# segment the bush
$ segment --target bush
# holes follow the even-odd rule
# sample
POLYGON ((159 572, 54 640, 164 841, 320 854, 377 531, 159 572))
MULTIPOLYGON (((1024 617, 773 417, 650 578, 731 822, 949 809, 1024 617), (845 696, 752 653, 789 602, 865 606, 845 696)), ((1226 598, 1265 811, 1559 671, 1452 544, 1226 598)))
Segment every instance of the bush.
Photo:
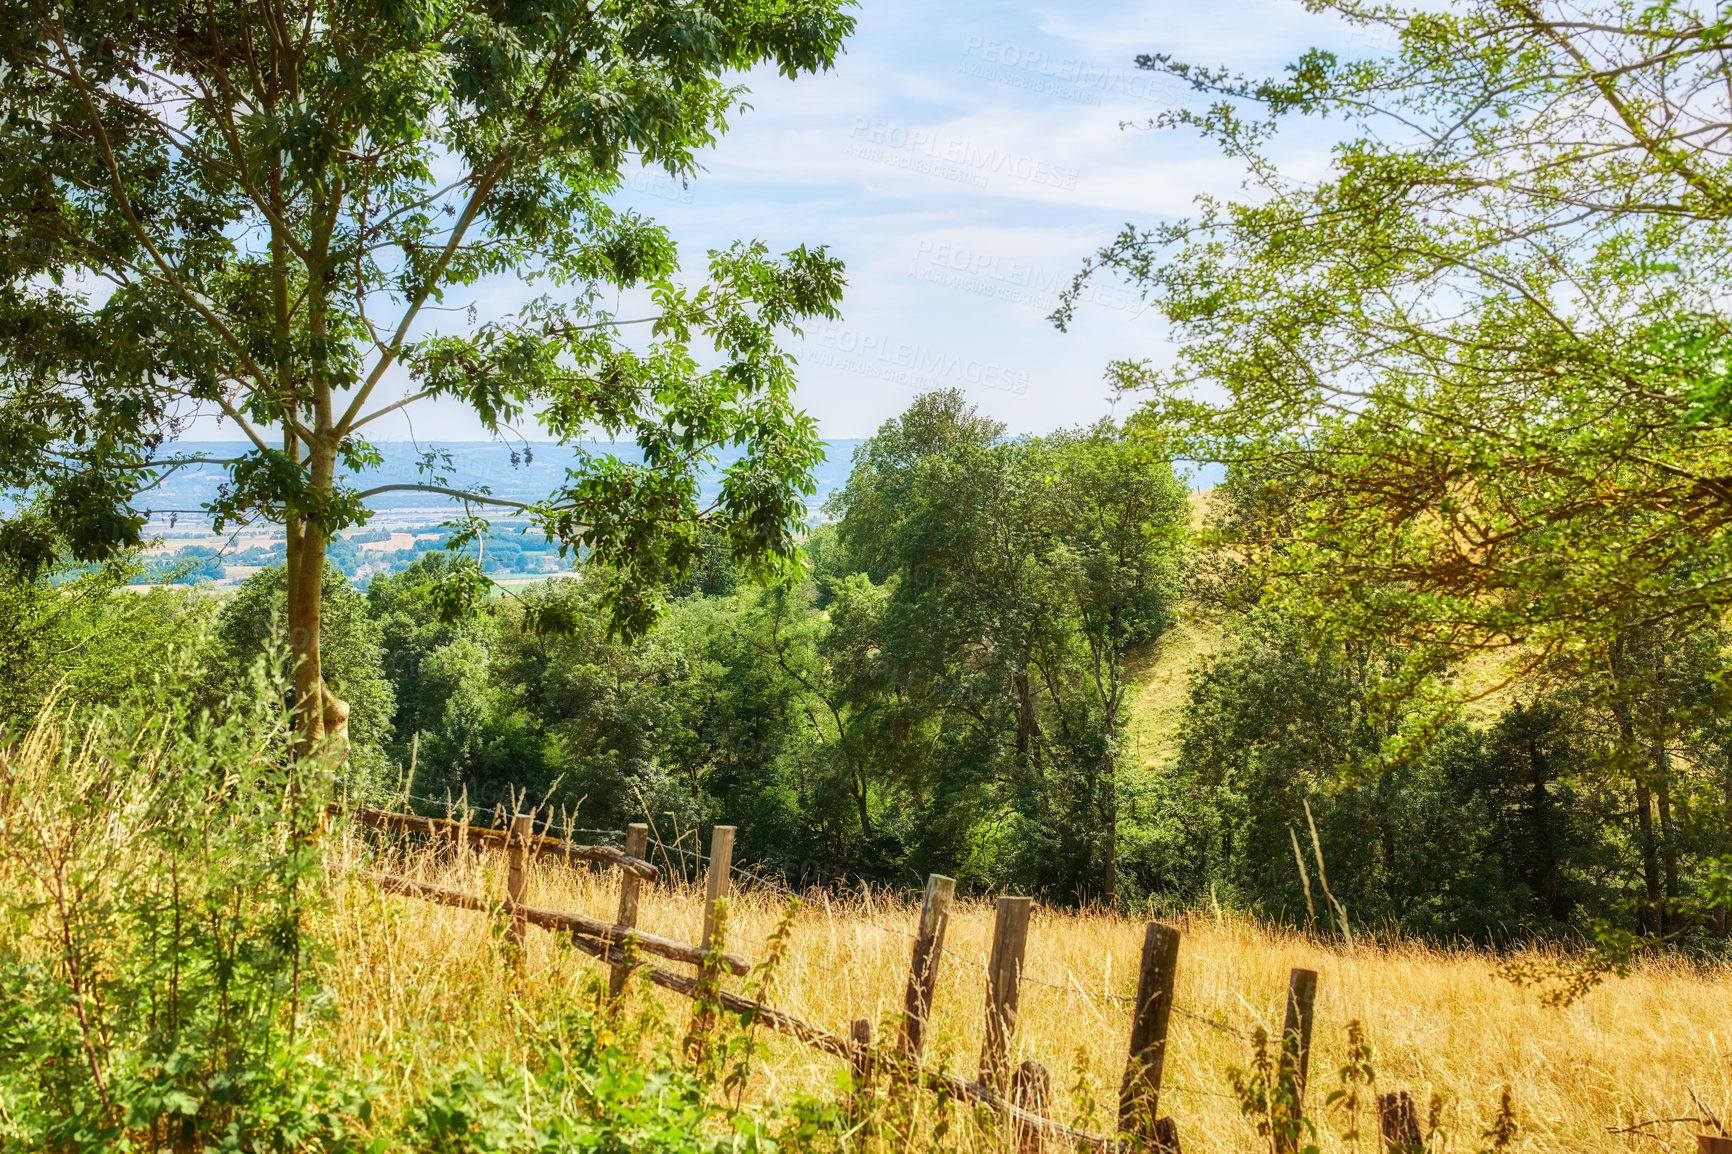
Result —
POLYGON ((306 1062, 309 1026, 330 1008, 311 978, 320 944, 309 930, 325 900, 313 830, 326 790, 307 763, 291 764, 280 692, 265 684, 259 663, 252 692, 231 699, 217 720, 171 712, 134 725, 122 713, 104 713, 80 736, 67 735, 45 718, 24 742, 0 755, 0 914, 6 931, 0 953, 0 1138, 6 1150, 293 1150, 340 1142, 348 1120, 365 1113, 364 1098, 342 1078, 306 1062))

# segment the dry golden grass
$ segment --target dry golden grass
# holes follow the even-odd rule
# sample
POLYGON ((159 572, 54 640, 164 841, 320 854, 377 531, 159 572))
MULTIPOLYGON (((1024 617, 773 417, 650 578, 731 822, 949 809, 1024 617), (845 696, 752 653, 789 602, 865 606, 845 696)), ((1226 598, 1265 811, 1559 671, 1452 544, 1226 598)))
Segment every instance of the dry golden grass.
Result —
MULTIPOLYGON (((1177 1005, 1244 1030, 1279 1027, 1288 968, 1304 965, 1321 973, 1308 1110, 1322 1119, 1322 1149, 1340 1149, 1340 1123, 1320 1106, 1343 1059, 1345 1025, 1358 1018, 1373 1045, 1378 1088, 1442 1094, 1451 1150, 1475 1150, 1505 1085, 1512 1087, 1524 1151, 1686 1149, 1691 1127, 1656 1128, 1665 1145, 1606 1131, 1634 1122, 1692 1114, 1690 1089, 1716 1110, 1732 1109, 1732 970, 1703 971, 1674 960, 1648 961, 1561 1011, 1503 980, 1487 956, 1408 943, 1342 949, 1231 917, 1183 915, 1177 1005)), ((533 927, 520 980, 503 965, 486 916, 381 894, 349 871, 361 862, 358 842, 333 838, 336 917, 328 932, 337 949, 329 977, 341 1007, 338 1046, 344 1061, 386 1070, 406 1088, 428 1067, 473 1052, 512 1049, 522 1012, 579 996, 597 964, 533 927)), ((1098 1131, 1114 1103, 1125 1052, 1142 925, 1116 915, 1036 909, 1026 962, 1028 981, 1015 1038, 1016 1058, 1037 1057, 1052 1070, 1057 1119, 1098 1131), (1078 1103, 1079 1092, 1101 1104, 1093 1118, 1078 1103)), ((900 1010, 914 910, 896 900, 812 896, 801 911, 773 1002, 842 1035, 855 1017, 884 1023, 900 1010)), ((1164 1102, 1190 1150, 1257 1149, 1258 1141, 1227 1095, 1225 1069, 1247 1060, 1248 1044, 1192 1018, 1174 1015, 1164 1102)), ((991 927, 990 905, 962 901, 951 918, 928 1058, 973 1077, 983 1030, 984 972, 991 927)), ((833 1091, 839 1062, 764 1031, 753 1096, 833 1091)), ((529 903, 611 918, 617 902, 617 875, 549 863, 531 869, 529 903)), ((639 925, 649 931, 690 941, 699 935, 702 895, 687 885, 644 886, 639 925)), ((487 895, 503 892, 498 854, 475 861, 423 856, 390 864, 432 881, 487 895)), ((735 893, 728 945, 757 960, 784 900, 766 889, 735 893)), ((949 1141, 968 1148, 983 1138, 965 1116, 949 1141)), ((670 1013, 682 1021, 689 1004, 656 990, 670 1013)))
POLYGON ((1130 698, 1126 745, 1129 764, 1152 770, 1172 762, 1179 750, 1179 735, 1193 671, 1229 641, 1218 624, 1186 611, 1170 629, 1127 662, 1127 678, 1135 687, 1130 698))

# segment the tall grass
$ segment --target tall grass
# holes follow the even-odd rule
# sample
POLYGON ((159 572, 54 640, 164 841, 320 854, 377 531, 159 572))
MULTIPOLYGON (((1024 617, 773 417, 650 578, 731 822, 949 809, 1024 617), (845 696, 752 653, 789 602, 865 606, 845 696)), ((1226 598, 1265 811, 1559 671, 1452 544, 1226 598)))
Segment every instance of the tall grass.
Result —
MULTIPOLYGON (((1253 1028, 1279 1029, 1289 968, 1303 966, 1321 973, 1307 1113, 1318 1121, 1322 1150, 1341 1149, 1347 1120, 1322 1104, 1348 1054, 1347 1025, 1358 1020, 1371 1046, 1376 1090, 1408 1089, 1422 1106, 1438 1095, 1448 1149, 1484 1148, 1504 1089, 1510 1090, 1523 1150, 1685 1149, 1694 1130, 1684 1123, 1650 1128, 1663 1145, 1609 1132, 1637 1122, 1694 1115, 1691 1091, 1726 1118, 1732 1103, 1732 970, 1700 967, 1675 957, 1652 957, 1563 1010, 1500 977, 1497 960, 1477 951, 1402 941, 1345 948, 1234 916, 1192 912, 1173 919, 1183 933, 1174 1015, 1162 1100, 1189 1150, 1256 1149, 1260 1143, 1232 1097, 1227 1068, 1247 1063, 1253 1028)), ((498 938, 483 915, 380 894, 354 873, 365 861, 473 893, 503 895, 502 857, 402 849, 383 854, 344 833, 332 839, 329 861, 336 887, 331 982, 343 1010, 339 1045, 350 1061, 395 1054, 404 1086, 459 1051, 511 1047, 521 1028, 512 1006, 574 997, 597 964, 533 927, 521 977, 501 965, 498 938)), ((1110 1124, 1123 1068, 1142 932, 1140 921, 1102 912, 1035 909, 1012 1061, 1035 1057, 1051 1069, 1056 1119, 1097 1132, 1110 1124)), ((898 898, 811 894, 796 920, 786 961, 776 979, 776 1004, 838 1034, 865 1017, 883 1039, 901 1010, 916 909, 898 898)), ((961 900, 951 915, 927 1059, 973 1078, 980 1061, 992 904, 961 900)), ((759 1099, 834 1092, 841 1063, 767 1031, 760 1039, 749 1094, 759 1099)), ((617 903, 617 874, 549 862, 530 867, 528 902, 611 919, 617 903)), ((643 887, 639 924, 647 931, 695 942, 702 927, 702 892, 676 881, 643 887)), ((757 959, 784 909, 783 895, 748 885, 736 891, 729 914, 730 947, 757 959)), ((960 1148, 992 1143, 970 1111, 957 1109, 943 1141, 960 1148)), ((689 1015, 689 1002, 651 990, 669 1016, 689 1015)))
MULTIPOLYGON (((638 982, 618 1015, 599 1010, 602 968, 557 936, 532 926, 520 967, 512 965, 499 918, 382 894, 364 876, 381 868, 479 894, 503 895, 503 857, 366 836, 342 824, 316 837, 308 820, 315 780, 286 767, 279 714, 265 708, 218 723, 173 717, 132 729, 112 719, 72 737, 47 724, 0 759, 0 1150, 222 1149, 231 1129, 285 1149, 552 1150, 580 1131, 604 1148, 708 1150, 690 1135, 777 1132, 789 1150, 1003 1149, 1005 1137, 971 1107, 920 1092, 885 1105, 872 1133, 855 1136, 812 1104, 843 1100, 841 1063, 760 1028, 747 1048, 722 1038, 730 1070, 750 1056, 744 1084, 687 1076, 679 1045, 692 1003, 638 982), (649 1145, 618 1128, 629 1111, 657 1136, 649 1145), (718 1114, 697 1107, 704 1096, 736 1103, 718 1114)), ((1499 977, 1497 960, 1475 951, 1399 941, 1343 947, 1211 911, 1172 918, 1184 934, 1162 1101, 1190 1151, 1261 1148, 1232 1094, 1228 1068, 1250 1061, 1250 1033, 1279 1027, 1288 969, 1301 965, 1321 973, 1308 1103, 1324 1151, 1340 1150, 1353 1122, 1323 1103, 1350 1058, 1349 1023, 1360 1022, 1380 1090, 1409 1090, 1424 1104, 1437 1095, 1448 1149, 1480 1150, 1507 1087, 1519 1126, 1518 1150, 1686 1149, 1692 1126, 1653 1126, 1655 1141, 1612 1132, 1642 1121, 1695 1115, 1692 1092, 1724 1118, 1732 1113, 1732 971, 1652 956, 1563 1010, 1499 977)), ((1110 1129, 1123 1066, 1142 930, 1136 918, 1036 907, 1011 1060, 1038 1059, 1051 1069, 1055 1119, 1094 1132, 1110 1129)), ((772 1002, 839 1035, 862 1017, 888 1042, 901 1009, 916 910, 900 897, 812 893, 794 919, 772 1002)), ((963 900, 951 915, 926 1060, 972 1078, 979 1067, 992 906, 963 900)), ((528 901, 611 919, 617 904, 617 873, 547 862, 530 865, 528 901)), ((692 942, 702 930, 702 890, 677 879, 643 887, 640 926, 692 942)), ((784 895, 748 885, 736 890, 729 912, 729 947, 758 961, 787 908, 784 895)))

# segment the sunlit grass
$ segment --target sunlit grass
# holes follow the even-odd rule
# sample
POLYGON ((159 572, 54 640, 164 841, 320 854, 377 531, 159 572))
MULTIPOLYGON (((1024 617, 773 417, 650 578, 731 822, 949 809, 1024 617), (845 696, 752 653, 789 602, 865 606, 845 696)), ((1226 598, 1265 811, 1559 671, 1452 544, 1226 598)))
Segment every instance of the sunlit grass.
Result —
MULTIPOLYGON (((1628 1150, 1641 1141, 1607 1129, 1694 1113, 1690 1089, 1717 1111, 1732 1105, 1732 971, 1699 969, 1676 959, 1651 959, 1563 1010, 1499 977, 1494 958, 1406 941, 1347 949, 1230 916, 1188 915, 1175 921, 1183 932, 1176 1002, 1184 1010, 1249 1031, 1279 1028, 1289 968, 1302 965, 1320 972, 1308 1112, 1319 1119, 1323 1149, 1339 1149, 1342 1124, 1321 1106, 1343 1059, 1347 1021, 1360 1019, 1374 1048, 1377 1090, 1409 1089, 1422 1104, 1441 1094, 1451 1149, 1476 1150, 1504 1086, 1511 1086, 1525 1150, 1628 1150)), ((495 922, 484 915, 381 894, 353 873, 366 854, 353 836, 331 838, 336 905, 328 936, 335 950, 328 977, 339 1008, 332 1059, 378 1069, 401 1087, 465 1054, 518 1047, 527 1019, 583 992, 598 964, 532 926, 521 976, 504 964, 495 922)), ((1051 1069, 1056 1119, 1094 1131, 1109 1124, 1123 1066, 1142 930, 1133 918, 1036 908, 1013 1058, 1037 1058, 1051 1069)), ((880 1039, 901 1008, 915 910, 897 899, 812 895, 799 914, 787 963, 776 979, 775 1004, 844 1036, 853 1018, 869 1019, 880 1039)), ((1163 1102, 1189 1150, 1254 1149, 1258 1141, 1227 1095, 1226 1068, 1247 1059, 1247 1042, 1189 1017, 1174 1015, 1163 1102)), ((973 1077, 979 1060, 992 913, 989 903, 962 901, 955 908, 946 942, 928 1061, 973 1077)), ((840 1062, 764 1031, 750 1097, 785 1097, 795 1092, 834 1093, 840 1062)), ((617 902, 617 874, 548 863, 531 867, 529 903, 612 919, 617 902)), ((471 893, 503 894, 503 857, 421 853, 383 863, 471 893)), ((701 932, 701 891, 690 885, 662 882, 642 889, 640 925, 648 931, 693 942, 701 932)), ((757 960, 786 900, 767 889, 735 891, 729 946, 757 960)), ((980 1138, 964 1110, 949 1140, 965 1147, 980 1138)), ((1669 1148, 1685 1148, 1690 1127, 1655 1130, 1669 1148)), ((682 998, 649 992, 680 1022, 689 1010, 682 998)))

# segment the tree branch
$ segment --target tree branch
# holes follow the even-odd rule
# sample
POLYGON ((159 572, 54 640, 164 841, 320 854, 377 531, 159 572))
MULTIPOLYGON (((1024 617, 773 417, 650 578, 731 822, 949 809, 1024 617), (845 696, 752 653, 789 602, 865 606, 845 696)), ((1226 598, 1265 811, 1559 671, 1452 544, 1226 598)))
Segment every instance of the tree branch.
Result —
POLYGON ((523 510, 534 510, 537 506, 527 503, 436 485, 401 483, 383 485, 357 493, 354 498, 361 500, 387 492, 423 492, 439 494, 462 500, 523 510))

